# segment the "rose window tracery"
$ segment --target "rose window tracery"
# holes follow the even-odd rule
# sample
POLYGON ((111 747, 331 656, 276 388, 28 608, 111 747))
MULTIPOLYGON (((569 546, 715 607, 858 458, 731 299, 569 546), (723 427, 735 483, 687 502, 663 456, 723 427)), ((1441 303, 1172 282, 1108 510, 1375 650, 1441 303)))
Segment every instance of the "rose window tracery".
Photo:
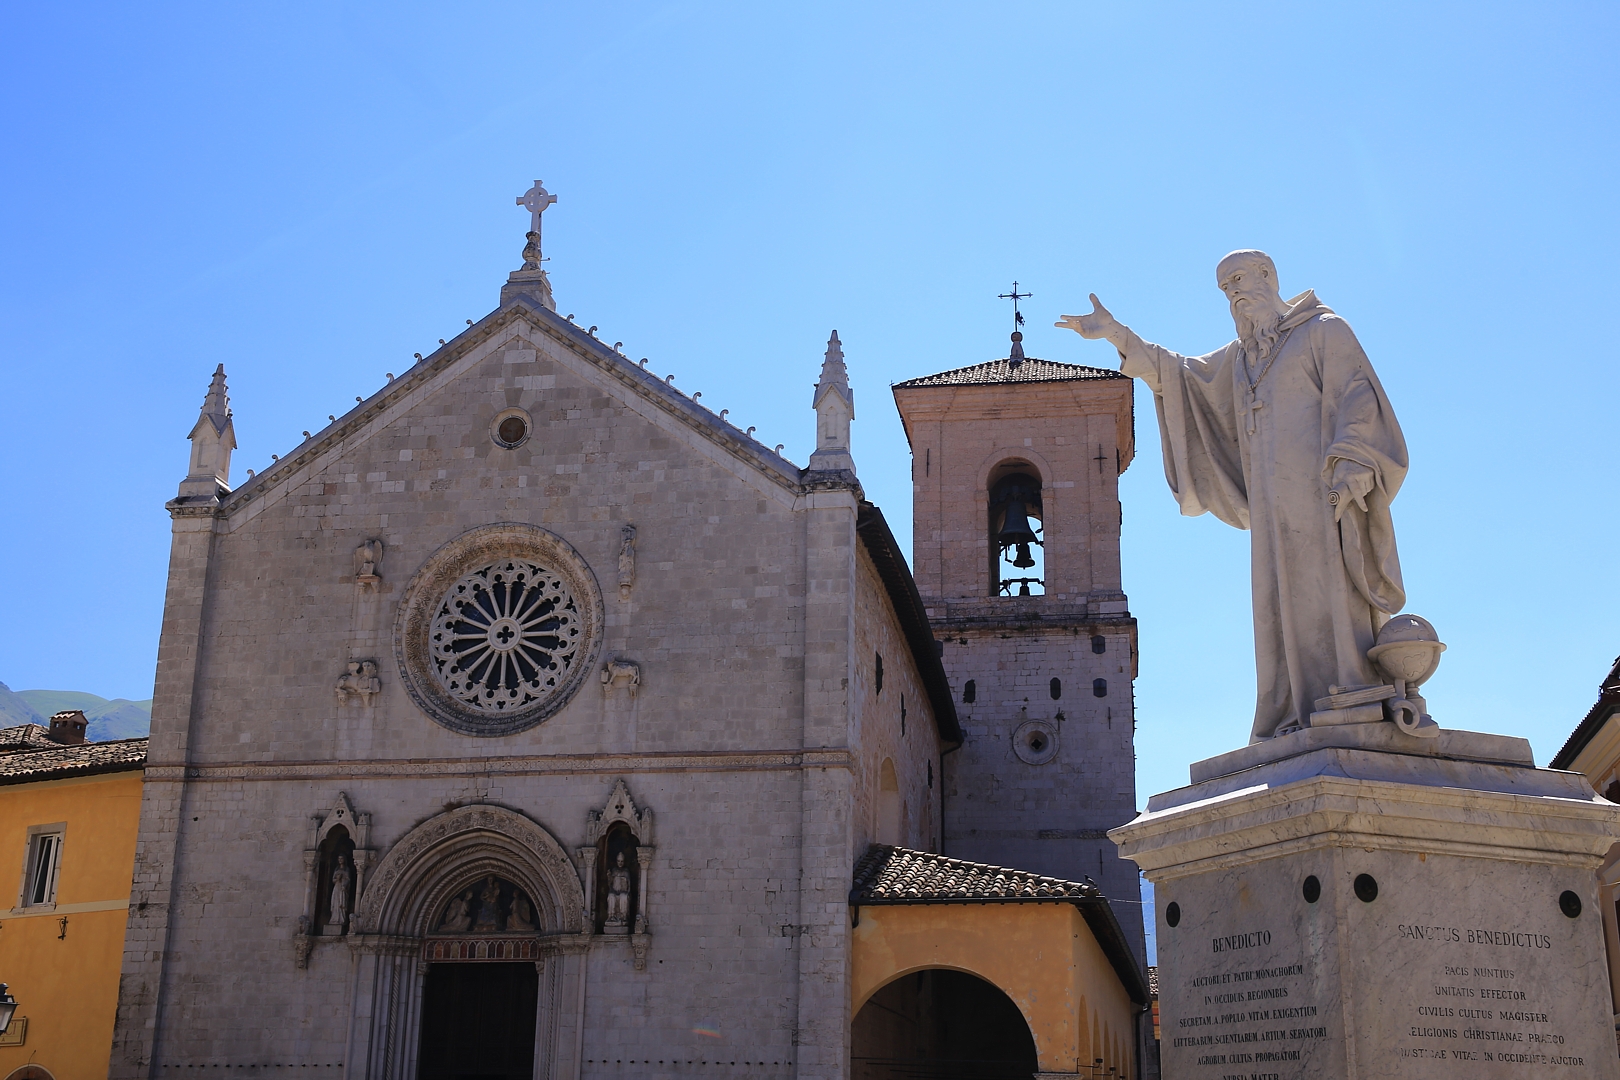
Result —
POLYGON ((540 704, 568 683, 583 641, 583 627, 578 604, 563 576, 538 563, 524 558, 506 558, 468 572, 450 587, 435 613, 428 632, 432 675, 446 694, 464 706, 489 714, 523 712, 540 704))

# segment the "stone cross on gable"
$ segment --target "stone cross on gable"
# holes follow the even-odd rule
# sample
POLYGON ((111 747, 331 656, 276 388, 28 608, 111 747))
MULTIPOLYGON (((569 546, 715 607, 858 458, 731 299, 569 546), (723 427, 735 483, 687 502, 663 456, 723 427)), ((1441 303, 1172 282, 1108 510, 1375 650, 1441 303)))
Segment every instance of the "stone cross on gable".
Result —
POLYGON ((541 230, 541 216, 549 206, 557 202, 557 196, 546 191, 541 181, 536 180, 530 190, 516 198, 516 204, 529 210, 531 214, 531 224, 530 231, 539 234, 541 230))

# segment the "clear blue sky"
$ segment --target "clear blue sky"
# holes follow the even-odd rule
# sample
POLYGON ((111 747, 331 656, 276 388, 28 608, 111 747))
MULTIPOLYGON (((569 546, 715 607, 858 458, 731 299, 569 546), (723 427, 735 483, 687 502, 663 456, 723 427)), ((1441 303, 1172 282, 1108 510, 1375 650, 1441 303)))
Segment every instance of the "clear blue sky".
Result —
MULTIPOLYGON (((1584 712, 1616 652, 1614 487, 1617 11, 1613 4, 1031 4, 8 5, 0 27, 5 169, 0 170, 0 576, 0 681, 142 699, 150 693, 169 539, 164 505, 185 469, 188 432, 215 364, 227 365, 239 440, 237 481, 495 305, 502 277, 517 265, 525 219, 512 200, 537 176, 561 197, 545 226, 559 306, 804 461, 813 436, 810 390, 829 329, 841 332, 858 396, 855 455, 869 493, 907 531, 907 450, 887 384, 1004 354, 1011 280, 1031 289, 1029 352, 1056 360, 1108 365, 1112 350, 1049 326, 1093 290, 1148 337, 1189 352, 1214 348, 1232 335, 1212 267, 1230 248, 1260 246, 1276 256, 1285 292, 1312 287, 1356 327, 1404 422, 1414 464, 1394 509, 1411 603, 1451 645, 1428 696, 1441 724, 1529 736, 1544 762, 1584 712)), ((1139 741, 1141 795, 1184 782, 1186 763, 1242 743, 1253 707, 1246 536, 1212 520, 1180 518, 1163 479, 1151 400, 1138 394, 1139 458, 1123 479, 1125 583, 1141 626, 1139 741)))

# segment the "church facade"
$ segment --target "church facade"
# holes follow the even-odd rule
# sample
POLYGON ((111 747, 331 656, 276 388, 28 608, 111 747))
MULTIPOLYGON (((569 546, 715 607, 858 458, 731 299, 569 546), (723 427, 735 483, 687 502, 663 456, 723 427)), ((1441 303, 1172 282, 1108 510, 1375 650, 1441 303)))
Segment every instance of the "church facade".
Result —
MULTIPOLYGON (((1136 1077, 1144 997, 1136 884, 1095 839, 1132 815, 1129 674, 1135 635, 1118 588, 1117 525, 1069 535, 1048 601, 982 595, 1000 623, 958 596, 947 619, 935 586, 914 580, 883 513, 865 500, 848 447, 855 400, 835 334, 814 393, 818 446, 806 468, 792 464, 555 312, 535 233, 496 310, 245 484, 229 486, 234 427, 221 366, 191 437, 191 466, 170 508, 173 538, 111 1075, 133 1079, 228 1066, 237 1075, 383 1077, 878 1076, 916 1046, 915 1026, 852 1050, 852 1030, 866 1001, 932 966, 908 909, 994 912, 951 932, 960 943, 985 926, 1048 926, 1078 942, 1048 975, 1045 1019, 1035 1020, 1034 989, 1000 988, 1029 1024, 1032 1071, 1077 1074, 1095 1062, 1136 1077), (1011 703, 1034 679, 1048 701, 1011 703), (1083 547, 1100 569, 1072 573, 1083 547)), ((990 479, 1036 474, 1054 532, 1096 429, 1108 428, 1108 473, 1128 462, 1129 402, 1104 387, 1072 455, 1020 439, 990 479)), ((965 494, 987 575, 1012 505, 965 494)), ((1062 411, 1040 420, 1055 439, 1062 411)))

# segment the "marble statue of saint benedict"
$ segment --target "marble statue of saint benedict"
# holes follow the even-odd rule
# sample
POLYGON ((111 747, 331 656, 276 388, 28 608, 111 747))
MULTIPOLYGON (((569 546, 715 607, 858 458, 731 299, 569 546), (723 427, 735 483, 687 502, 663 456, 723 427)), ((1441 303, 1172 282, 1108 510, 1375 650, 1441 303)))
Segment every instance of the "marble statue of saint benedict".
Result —
POLYGON ((1227 296, 1238 338, 1203 356, 1185 356, 1142 339, 1091 296, 1094 311, 1057 322, 1090 339, 1107 339, 1120 352, 1122 373, 1144 380, 1154 395, 1168 483, 1185 516, 1208 513, 1251 534, 1251 563, 1258 695, 1251 742, 1307 726, 1315 701, 1338 689, 1382 683, 1367 655, 1379 628, 1406 603, 1389 506, 1408 471, 1407 447, 1389 400, 1350 326, 1309 291, 1284 301, 1273 260, 1261 251, 1242 250, 1224 257, 1216 268, 1217 285, 1227 296))

